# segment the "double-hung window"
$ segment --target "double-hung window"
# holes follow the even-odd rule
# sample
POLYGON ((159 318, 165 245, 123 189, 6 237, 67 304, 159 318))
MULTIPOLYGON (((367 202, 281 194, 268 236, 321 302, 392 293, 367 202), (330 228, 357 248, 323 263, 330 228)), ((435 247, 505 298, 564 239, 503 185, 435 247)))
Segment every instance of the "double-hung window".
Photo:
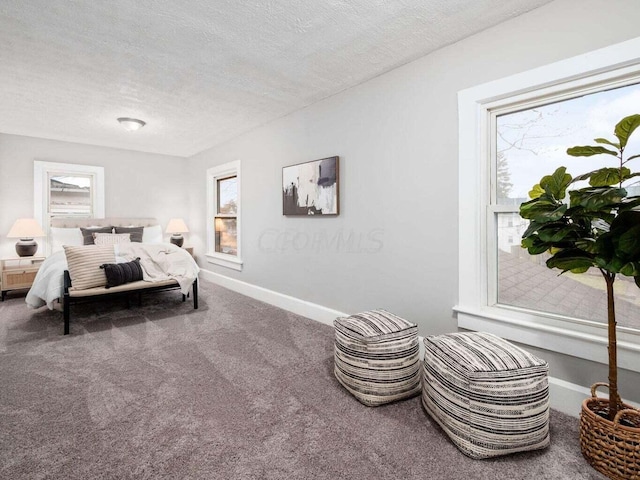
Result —
MULTIPOLYGON (((606 363, 606 295, 602 278, 597 270, 579 276, 546 268, 544 255, 530 256, 519 244, 528 223, 518 215, 520 204, 528 200, 529 190, 543 177, 563 165, 573 177, 604 166, 612 166, 610 156, 572 157, 566 154, 566 148, 578 145, 593 145, 595 138, 613 138, 613 128, 620 119, 640 111, 640 39, 627 42, 459 92, 459 233, 459 303, 456 307, 460 327, 491 332, 516 341, 606 363), (592 348, 596 344, 603 348, 592 348)), ((616 286, 621 363, 626 368, 640 371, 640 290, 631 279, 618 275, 616 286)), ((640 140, 632 138, 626 150, 631 154, 640 153, 640 140)), ((631 194, 640 194, 640 184, 627 186, 631 194)), ((640 165, 630 165, 634 171, 640 169, 640 165)), ((576 182, 575 189, 585 186, 576 182)))
MULTIPOLYGON (((34 217, 39 221, 48 237, 49 237, 51 219, 56 217, 91 218, 101 218, 105 216, 104 167, 95 166, 39 161, 34 161, 34 217)), ((47 244, 47 249, 51 248, 47 244)))
POLYGON ((240 255, 241 248, 240 235, 240 161, 236 161, 207 169, 207 257, 209 262, 237 270, 242 270, 242 261, 240 255))

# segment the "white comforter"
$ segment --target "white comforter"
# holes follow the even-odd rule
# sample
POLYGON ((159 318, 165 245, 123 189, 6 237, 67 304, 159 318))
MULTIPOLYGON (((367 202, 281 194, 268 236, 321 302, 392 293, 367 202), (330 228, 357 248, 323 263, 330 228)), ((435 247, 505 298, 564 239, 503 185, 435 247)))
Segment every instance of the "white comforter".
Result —
MULTIPOLYGON (((115 246, 116 263, 127 262, 139 257, 143 272, 143 279, 150 282, 166 280, 172 278, 178 282, 182 293, 186 294, 199 272, 199 268, 191 256, 187 251, 172 244, 145 244, 134 242, 115 246)), ((64 286, 64 271, 68 268, 64 252, 60 251, 52 254, 43 262, 37 274, 32 287, 26 297, 26 303, 33 308, 38 308, 46 304, 49 309, 53 309, 55 302, 63 296, 64 286)))

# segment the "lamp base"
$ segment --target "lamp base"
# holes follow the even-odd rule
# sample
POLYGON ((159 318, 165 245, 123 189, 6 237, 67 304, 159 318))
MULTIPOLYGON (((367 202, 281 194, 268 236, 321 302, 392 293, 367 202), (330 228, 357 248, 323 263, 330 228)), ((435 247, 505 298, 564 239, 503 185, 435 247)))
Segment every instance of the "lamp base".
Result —
POLYGON ((170 241, 173 245, 174 244, 179 247, 183 247, 182 246, 184 242, 184 237, 180 234, 174 234, 170 237, 170 241))
POLYGON ((15 245, 16 252, 18 256, 23 257, 33 256, 36 254, 38 247, 37 242, 33 239, 25 238, 19 240, 15 245))

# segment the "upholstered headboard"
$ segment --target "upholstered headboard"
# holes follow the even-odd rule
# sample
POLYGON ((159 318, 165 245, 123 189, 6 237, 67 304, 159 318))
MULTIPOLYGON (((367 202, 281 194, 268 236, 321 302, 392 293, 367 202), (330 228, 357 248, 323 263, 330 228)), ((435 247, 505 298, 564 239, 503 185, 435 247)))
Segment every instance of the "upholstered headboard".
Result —
POLYGON ((60 228, 70 228, 96 226, 116 226, 120 227, 133 226, 138 226, 147 227, 157 225, 160 223, 154 218, 113 217, 110 217, 101 219, 91 218, 51 218, 51 227, 60 228))

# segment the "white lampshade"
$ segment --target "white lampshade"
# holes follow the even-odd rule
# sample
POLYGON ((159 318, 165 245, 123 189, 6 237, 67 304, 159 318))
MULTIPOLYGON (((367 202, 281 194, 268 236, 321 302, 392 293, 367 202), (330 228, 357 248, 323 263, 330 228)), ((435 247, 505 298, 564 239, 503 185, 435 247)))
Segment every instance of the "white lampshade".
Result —
POLYGON ((173 234, 180 233, 185 233, 190 232, 182 218, 174 218, 170 219, 165 232, 173 234))
POLYGON ((25 238, 31 239, 37 237, 44 237, 46 236, 44 232, 36 220, 32 218, 22 218, 15 221, 6 238, 25 238))

